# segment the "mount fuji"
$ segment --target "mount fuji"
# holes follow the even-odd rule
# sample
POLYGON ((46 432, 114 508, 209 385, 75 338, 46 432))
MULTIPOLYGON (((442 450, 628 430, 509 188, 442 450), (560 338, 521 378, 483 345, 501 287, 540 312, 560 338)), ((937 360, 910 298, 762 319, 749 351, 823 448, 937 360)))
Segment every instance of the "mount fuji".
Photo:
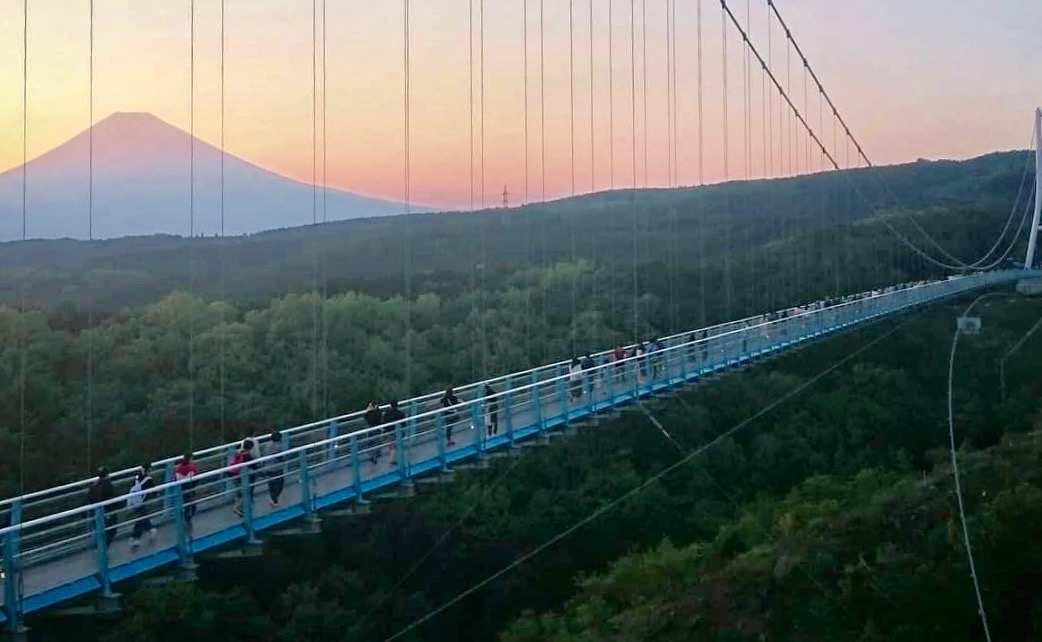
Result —
MULTIPOLYGON (((190 216, 190 135, 150 114, 118 112, 93 125, 94 165, 93 237, 98 239, 159 234, 188 235, 190 216)), ((88 239, 89 130, 83 132, 26 164, 26 237, 88 239)), ((313 185, 283 177, 225 152, 225 233, 232 236, 311 223, 313 185)), ((194 233, 212 236, 220 231, 221 150, 196 138, 195 142, 194 233)), ((331 189, 326 192, 326 213, 329 221, 400 214, 407 210, 403 204, 331 189)), ((22 165, 0 174, 0 242, 22 239, 22 165)))

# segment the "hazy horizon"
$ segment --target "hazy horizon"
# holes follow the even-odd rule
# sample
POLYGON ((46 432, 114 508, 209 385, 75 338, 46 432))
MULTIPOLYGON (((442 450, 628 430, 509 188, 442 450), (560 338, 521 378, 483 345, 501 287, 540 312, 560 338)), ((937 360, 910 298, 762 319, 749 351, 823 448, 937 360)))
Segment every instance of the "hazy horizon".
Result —
MULTIPOLYGON (((1023 149, 1029 144, 1032 110, 1042 102, 1042 66, 1022 63, 1042 56, 1042 46, 1031 27, 1042 22, 1042 4, 1023 0, 901 3, 896 0, 793 0, 779 6, 827 90, 874 162, 887 165, 923 158, 965 159, 998 150, 1023 149)), ((312 149, 312 4, 263 1, 227 7, 226 151, 291 180, 322 182, 324 152, 328 185, 386 199, 403 199, 402 13, 399 4, 328 3, 327 149, 323 150, 322 113, 316 114, 318 149, 312 149)), ((631 115, 629 2, 594 0, 593 93, 591 101, 589 3, 575 2, 574 192, 631 186, 635 168, 638 185, 690 184, 786 173, 777 166, 764 173, 760 69, 752 65, 750 153, 745 152, 743 57, 738 32, 728 29, 729 155, 726 172, 723 148, 721 13, 717 3, 703 2, 705 165, 697 164, 696 3, 677 1, 677 172, 671 181, 667 167, 666 0, 636 1, 637 115, 631 115), (644 165, 641 16, 647 6, 648 164, 644 165), (608 3, 614 12, 613 69, 608 68, 608 3)), ((412 200, 449 209, 470 204, 467 0, 441 0, 435 3, 412 3, 412 200)), ((145 6, 125 0, 95 0, 95 123, 116 112, 147 112, 188 131, 188 5, 145 6)), ((504 183, 519 203, 526 198, 522 6, 528 6, 528 201, 542 198, 538 1, 485 2, 485 205, 498 204, 504 183)), ((28 153, 34 158, 88 128, 88 11, 70 11, 64 0, 34 0, 29 6, 28 153)), ((546 0, 546 198, 573 193, 568 61, 568 3, 546 0)), ((22 3, 0 13, 0 84, 15 90, 0 94, 0 172, 21 164, 22 3)), ((219 146, 219 5, 196 2, 195 135, 219 146)), ((802 71, 794 56, 791 80, 786 80, 782 32, 775 22, 770 46, 774 68, 802 107, 802 71)), ((479 69, 475 60, 474 205, 481 205, 479 69)), ((752 41, 767 54, 766 4, 750 3, 752 41)), ((816 129, 820 121, 813 94, 805 112, 816 129)), ((827 117, 821 134, 831 146, 831 126, 827 117)), ((832 150, 843 165, 847 157, 841 143, 832 150)), ((781 143, 771 139, 771 155, 778 161, 781 143)), ((746 6, 730 4, 744 23, 746 6)), ((321 55, 318 51, 317 82, 321 99, 321 55)), ((821 167, 812 153, 810 169, 821 167)), ((777 139, 777 115, 770 129, 777 139)))

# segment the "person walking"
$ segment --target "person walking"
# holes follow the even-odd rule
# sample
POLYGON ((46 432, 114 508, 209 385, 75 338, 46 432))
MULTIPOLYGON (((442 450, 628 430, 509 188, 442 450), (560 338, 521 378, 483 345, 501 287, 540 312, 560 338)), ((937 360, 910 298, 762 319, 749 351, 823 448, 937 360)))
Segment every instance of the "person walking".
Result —
POLYGON ((245 478, 249 475, 244 473, 243 468, 246 467, 251 473, 255 466, 249 463, 256 459, 256 442, 251 438, 246 438, 231 459, 229 475, 234 479, 236 490, 235 502, 233 506, 233 512, 241 517, 244 513, 243 498, 252 502, 253 494, 253 483, 252 478, 247 484, 245 478))
POLYGON ((626 350, 620 343, 614 350, 613 355, 614 369, 617 376, 617 380, 620 384, 624 381, 625 375, 625 364, 623 363, 626 357, 626 350))
POLYGON ((487 383, 484 389, 484 395, 486 399, 485 409, 486 413, 486 421, 487 435, 492 436, 498 434, 498 407, 499 401, 495 394, 495 390, 487 383))
POLYGON ((451 446, 455 444, 452 438, 453 429, 455 424, 458 420, 458 415, 455 409, 461 402, 454 393, 452 388, 448 387, 440 401, 442 408, 446 409, 444 416, 446 431, 446 437, 447 445, 451 446))
POLYGON ((193 460, 192 453, 186 453, 174 468, 174 479, 181 482, 182 504, 182 512, 186 526, 190 531, 192 527, 192 521, 197 511, 197 507, 195 503, 194 478, 199 472, 197 467, 193 460))
POLYGON ((661 339, 656 338, 651 345, 651 349, 653 353, 653 376, 656 380, 661 377, 664 370, 664 364, 666 356, 664 344, 662 343, 661 339))
MULTIPOLYGON (((371 463, 376 464, 381 454, 381 435, 375 431, 370 430, 367 434, 363 447, 369 449, 371 463)), ((369 428, 375 428, 379 426, 383 423, 383 413, 376 403, 371 401, 368 405, 363 417, 365 422, 369 428)))
POLYGON ((579 358, 573 357, 570 363, 568 371, 569 372, 570 396, 573 401, 578 400, 582 394, 582 380, 583 376, 579 358))
POLYGON ((588 352, 583 358, 580 363, 581 368, 583 372, 586 385, 587 392, 592 395, 594 387, 594 374, 592 371, 595 367, 595 362, 588 352))
POLYGON ((141 538, 147 533, 150 543, 154 541, 156 532, 151 520, 149 499, 150 491, 155 485, 155 481, 150 475, 151 464, 146 463, 140 467, 133 483, 127 496, 127 506, 132 512, 134 520, 131 538, 131 550, 136 551, 139 546, 141 538))
POLYGON ((647 356, 647 342, 641 341, 636 346, 634 350, 634 357, 638 364, 639 378, 642 381, 646 380, 648 375, 646 354, 647 356))
POLYGON ((284 438, 280 431, 276 430, 271 433, 269 441, 264 448, 263 453, 264 457, 275 456, 264 464, 268 479, 269 504, 273 509, 278 507, 281 494, 284 490, 286 461, 284 453, 289 449, 289 440, 284 438))
MULTIPOLYGON (((86 505, 91 505, 107 501, 117 497, 106 467, 102 466, 97 469, 97 479, 91 484, 87 494, 86 505)), ((108 503, 103 508, 104 534, 106 547, 110 546, 116 534, 118 520, 117 503, 108 503)))

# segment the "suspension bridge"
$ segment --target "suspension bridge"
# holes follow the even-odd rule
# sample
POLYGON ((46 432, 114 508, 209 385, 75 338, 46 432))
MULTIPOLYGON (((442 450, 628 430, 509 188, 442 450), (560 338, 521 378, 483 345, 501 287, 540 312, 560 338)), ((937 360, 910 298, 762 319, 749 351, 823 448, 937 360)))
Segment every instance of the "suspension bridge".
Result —
MULTIPOLYGON (((477 381, 455 389, 460 404, 445 408, 440 390, 403 400, 404 418, 376 426, 369 425, 362 410, 301 425, 281 432, 290 449, 234 469, 240 480, 232 480, 230 462, 240 442, 220 444, 193 453, 200 472, 189 482, 175 479, 174 468, 180 457, 167 457, 152 463, 157 483, 144 504, 156 532, 145 547, 132 546, 128 525, 142 516, 126 502, 137 468, 111 473, 117 497, 93 504, 86 499, 94 478, 23 494, 0 502, 0 542, 3 558, 0 622, 13 635, 22 631, 26 617, 92 594, 112 602, 117 584, 169 568, 190 575, 200 554, 237 545, 256 550, 265 534, 292 526, 300 533, 319 529, 322 515, 363 514, 372 499, 411 496, 417 484, 449 482, 455 469, 485 466, 491 457, 518 456, 525 446, 546 443, 550 438, 612 416, 626 406, 749 365, 843 331, 978 290, 1016 284, 1024 293, 1036 293, 1040 273, 1035 259, 1042 206, 1042 173, 1035 171, 1033 208, 1026 206, 1014 234, 1005 239, 1018 213, 1016 204, 994 246, 975 262, 958 261, 912 220, 929 245, 924 247, 888 220, 884 224, 910 253, 954 274, 945 278, 895 284, 774 310, 720 324, 675 332, 646 352, 637 341, 626 346, 621 357, 611 348, 594 354, 578 373, 564 360, 477 381), (285 478, 285 490, 278 506, 264 501, 265 489, 273 472, 285 478), (1023 265, 1010 268, 1007 261, 1015 245, 1027 238, 1023 265), (493 415, 499 431, 486 429, 493 415)), ((871 165, 770 0, 768 12, 776 17, 806 76, 802 109, 770 59, 754 43, 748 28, 726 2, 720 2, 726 63, 727 32, 738 33, 742 44, 747 92, 754 69, 761 71, 765 114, 769 87, 796 132, 801 130, 808 160, 813 149, 825 169, 839 170, 837 131, 842 133, 846 150, 871 165), (813 128, 806 94, 808 77, 833 117, 833 145, 828 144, 821 125, 813 128)), ((409 203, 409 1, 405 0, 405 201, 409 203)), ((637 188, 636 43, 630 40, 630 57, 633 142, 632 187, 637 188)), ((670 101, 669 187, 677 185, 676 106, 670 101)), ((1035 114, 1035 167, 1042 167, 1042 109, 1035 114)), ((667 25, 669 65, 676 65, 676 25, 667 25)), ((668 101, 676 100, 676 70, 670 67, 668 101)), ((527 182, 527 92, 528 34, 525 38, 526 87, 525 108, 527 182)), ((575 181, 574 114, 571 118, 573 194, 575 181)), ((633 2, 629 2, 631 35, 637 29, 633 2)), ((640 339, 634 301, 634 339, 640 339)), ((748 117, 754 109, 747 95, 744 110, 748 117)), ((750 132, 746 129, 745 152, 751 151, 750 132)), ((701 7, 699 3, 699 48, 701 44, 701 7)), ((634 274, 636 290, 636 243, 634 239, 634 274)), ((569 5, 569 29, 575 13, 569 5)))

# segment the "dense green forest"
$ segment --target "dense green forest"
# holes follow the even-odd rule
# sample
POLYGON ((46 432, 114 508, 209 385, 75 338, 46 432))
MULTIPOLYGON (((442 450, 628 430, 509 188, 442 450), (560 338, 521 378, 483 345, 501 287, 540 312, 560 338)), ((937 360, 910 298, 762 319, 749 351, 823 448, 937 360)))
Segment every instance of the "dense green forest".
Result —
MULTIPOLYGON (((901 247, 882 223, 885 219, 911 235, 910 216, 963 259, 984 253, 1005 220, 1023 170, 1024 154, 1000 154, 962 163, 929 163, 694 190, 619 192, 506 211, 358 221, 230 239, 149 238, 99 242, 45 241, 0 246, 0 299, 18 305, 0 308, 0 495, 36 487, 81 478, 98 462, 119 466, 185 449, 189 403, 196 420, 195 447, 364 406, 368 400, 398 397, 615 344, 829 296, 942 274, 901 247), (93 437, 88 462, 86 424, 88 363, 93 437), (27 366, 24 429, 19 382, 22 359, 27 366), (404 384, 406 333, 411 347, 411 389, 404 384)), ((70 631, 105 640, 382 640, 681 458, 682 449, 697 448, 808 381, 829 365, 878 339, 854 360, 697 459, 401 638, 410 640, 647 639, 755 639, 780 637, 824 639, 959 638, 974 633, 972 622, 920 622, 903 610, 900 618, 851 582, 925 581, 950 585, 927 614, 960 607, 972 614, 957 539, 941 540, 953 517, 936 448, 945 444, 944 368, 956 307, 946 304, 837 338, 647 407, 677 442, 672 443, 636 410, 563 443, 463 476, 437 494, 381 507, 368 519, 327 524, 319 537, 270 541, 262 561, 206 562, 199 584, 132 590, 124 616, 114 624, 46 619, 33 623, 41 639, 66 639, 70 631), (919 537, 892 542, 865 526, 865 565, 876 569, 883 549, 895 555, 876 577, 836 574, 858 561, 848 519, 876 525, 894 495, 906 500, 895 512, 932 506, 919 537), (793 543, 804 537, 816 545, 813 558, 793 543), (663 566, 677 568, 678 578, 655 575, 663 566), (930 545, 931 558, 913 557, 930 545)), ((1042 313, 1041 304, 1009 296, 992 298, 981 308, 986 330, 962 346, 957 389, 960 434, 975 452, 973 470, 1005 466, 1009 488, 1032 487, 999 444, 1014 438, 1028 457, 1042 379, 1030 367, 1042 354, 1030 341, 1009 368, 1009 398, 999 399, 996 361, 1042 313)), ((1042 572, 1026 549, 1021 559, 994 558, 993 570, 1032 569, 1015 591, 996 579, 994 599, 1034 599, 1042 572)), ((983 519, 999 520, 1005 507, 982 500, 971 507, 983 519)), ((1006 631, 1033 625, 1009 616, 1006 631)))
MULTIPOLYGON (((506 640, 753 639, 979 639, 946 463, 945 360, 958 304, 952 303, 842 336, 647 407, 685 450, 705 444, 861 347, 884 337, 847 364, 710 450, 402 638, 409 640, 493 640, 506 630, 506 640)), ((435 494, 378 506, 372 517, 325 523, 320 537, 270 540, 262 560, 204 561, 200 583, 135 590, 127 600, 125 615, 114 625, 88 621, 107 642, 180 639, 187 634, 198 640, 383 640, 683 457, 642 413, 629 410, 622 417, 515 460, 497 461, 489 471, 467 472, 435 494)), ((1037 438, 1040 380, 1032 365, 1042 356, 1042 344, 1030 341, 1010 367, 1010 394, 1004 402, 999 397, 996 361, 1042 313, 1042 303, 1010 296, 993 298, 980 310, 986 330, 960 346, 956 394, 970 515, 984 585, 1005 639, 1032 639, 1042 562, 1026 539, 1040 527, 1038 472, 1042 446, 1037 438)), ((36 623, 41 632, 59 635, 71 624, 68 618, 36 623)))

